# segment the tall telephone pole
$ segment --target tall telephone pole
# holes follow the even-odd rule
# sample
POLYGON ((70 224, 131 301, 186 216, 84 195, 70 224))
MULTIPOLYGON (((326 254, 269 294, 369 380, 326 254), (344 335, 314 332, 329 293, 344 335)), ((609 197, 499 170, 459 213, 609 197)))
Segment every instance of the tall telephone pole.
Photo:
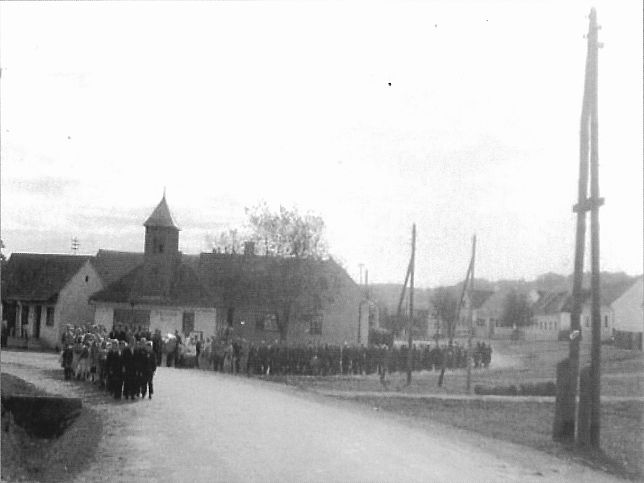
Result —
POLYGON ((571 332, 569 348, 569 373, 566 388, 560 399, 555 420, 559 427, 555 429, 555 437, 563 440, 574 441, 577 434, 577 443, 599 447, 600 393, 600 339, 601 335, 599 253, 599 226, 598 211, 603 202, 599 195, 598 170, 598 112, 597 105, 598 49, 600 45, 597 36, 598 28, 595 9, 591 9, 587 39, 587 52, 582 109, 580 123, 580 145, 578 195, 578 201, 572 209, 577 215, 576 238, 571 318, 571 332), (589 384, 590 401, 580 401, 580 404, 590 404, 590 421, 583 420, 584 411, 576 411, 581 333, 580 319, 583 301, 583 283, 586 223, 586 214, 591 211, 591 305, 592 337, 590 379, 589 384), (587 437, 589 441, 581 441, 580 435, 587 437), (590 197, 588 197, 589 173, 590 175, 590 197))
POLYGON ((468 336, 467 359, 467 368, 466 389, 468 393, 470 392, 471 382, 472 351, 472 340, 474 327, 473 326, 473 291, 475 267, 476 245, 476 235, 474 235, 472 239, 472 251, 469 276, 469 298, 470 300, 468 314, 469 330, 468 336))
POLYGON ((590 93, 588 101, 590 105, 590 176, 591 180, 590 193, 591 228, 591 310, 592 332, 590 390, 591 407, 589 441, 591 447, 599 448, 600 424, 600 369, 601 327, 600 294, 599 234, 599 208, 603 203, 603 199, 599 197, 598 162, 598 53, 599 43, 597 37, 598 26, 596 16, 596 11, 592 9, 590 15, 590 25, 588 37, 589 47, 590 78, 588 82, 590 93))
POLYGON ((409 269, 410 283, 409 306, 408 337, 408 349, 407 372, 407 385, 411 385, 412 375, 413 353, 413 334, 412 334, 414 314, 414 282, 415 260, 416 232, 415 222, 412 227, 412 244, 411 257, 409 269))

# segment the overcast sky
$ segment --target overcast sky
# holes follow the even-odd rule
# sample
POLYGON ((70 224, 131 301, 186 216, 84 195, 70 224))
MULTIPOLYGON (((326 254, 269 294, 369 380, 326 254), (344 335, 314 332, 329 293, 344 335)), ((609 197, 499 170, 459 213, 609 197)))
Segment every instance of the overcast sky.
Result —
POLYGON ((411 223, 418 224, 417 286, 455 283, 465 275, 472 233, 478 236, 477 277, 532 279, 543 272, 572 273, 573 259, 580 116, 589 10, 595 4, 600 25, 599 84, 600 185, 607 204, 600 211, 602 269, 640 274, 643 265, 642 2, 446 2, 419 3, 323 2, 1 3, 0 15, 2 201, 1 224, 5 252, 70 252, 70 238, 79 237, 82 253, 95 253, 98 248, 143 251, 144 222, 167 188, 167 200, 181 229, 180 247, 186 254, 207 250, 206 237, 244 224, 244 208, 265 200, 272 206, 291 205, 323 215, 331 252, 357 280, 359 262, 366 265, 372 282, 402 282, 409 256, 411 223))

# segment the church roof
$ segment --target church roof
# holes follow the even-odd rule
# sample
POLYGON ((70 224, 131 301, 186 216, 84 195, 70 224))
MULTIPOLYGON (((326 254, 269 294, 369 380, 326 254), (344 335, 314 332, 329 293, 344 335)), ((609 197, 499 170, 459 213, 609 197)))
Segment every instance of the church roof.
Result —
POLYGON ((144 226, 147 227, 162 227, 179 229, 175 224, 173 220, 168 206, 164 195, 162 199, 148 219, 145 221, 144 226))
POLYGON ((144 263, 135 267, 119 279, 110 284, 104 289, 94 294, 89 299, 95 302, 112 303, 136 303, 172 306, 191 306, 210 307, 217 304, 217 298, 207 291, 192 268, 186 262, 180 262, 173 274, 169 291, 166 295, 154 295, 146 292, 144 263))
POLYGON ((117 280, 137 266, 143 263, 144 257, 144 253, 117 251, 111 250, 99 249, 98 253, 92 260, 92 264, 101 278, 106 287, 117 280))

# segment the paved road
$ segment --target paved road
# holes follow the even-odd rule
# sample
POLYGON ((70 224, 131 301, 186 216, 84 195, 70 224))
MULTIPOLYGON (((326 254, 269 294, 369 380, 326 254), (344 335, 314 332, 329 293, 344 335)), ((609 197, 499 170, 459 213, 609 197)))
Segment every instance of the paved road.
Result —
POLYGON ((80 396, 104 418, 106 429, 93 464, 78 477, 77 481, 298 481, 459 481, 614 481, 608 475, 522 447, 427 422, 420 423, 390 414, 373 411, 365 406, 300 392, 293 388, 245 378, 191 370, 160 368, 155 381, 157 393, 153 399, 116 403, 84 384, 62 381, 55 355, 2 352, 2 371, 24 378, 52 392, 80 396))

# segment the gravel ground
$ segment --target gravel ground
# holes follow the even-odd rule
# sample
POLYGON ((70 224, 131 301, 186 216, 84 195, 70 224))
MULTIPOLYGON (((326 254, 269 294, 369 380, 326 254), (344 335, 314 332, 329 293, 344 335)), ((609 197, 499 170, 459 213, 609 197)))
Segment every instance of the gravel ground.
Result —
MULTIPOLYGON (((75 481, 417 481, 614 481, 612 477, 567 460, 559 459, 531 449, 492 439, 432 422, 374 410, 370 407, 303 392, 291 387, 201 371, 160 368, 154 382, 158 392, 152 400, 114 402, 100 392, 81 383, 64 381, 55 355, 11 352, 2 352, 2 371, 23 378, 50 392, 82 397, 86 405, 97 413, 102 424, 102 436, 94 454, 83 471, 76 475, 75 481)), ((98 433, 100 427, 85 428, 98 433)))

